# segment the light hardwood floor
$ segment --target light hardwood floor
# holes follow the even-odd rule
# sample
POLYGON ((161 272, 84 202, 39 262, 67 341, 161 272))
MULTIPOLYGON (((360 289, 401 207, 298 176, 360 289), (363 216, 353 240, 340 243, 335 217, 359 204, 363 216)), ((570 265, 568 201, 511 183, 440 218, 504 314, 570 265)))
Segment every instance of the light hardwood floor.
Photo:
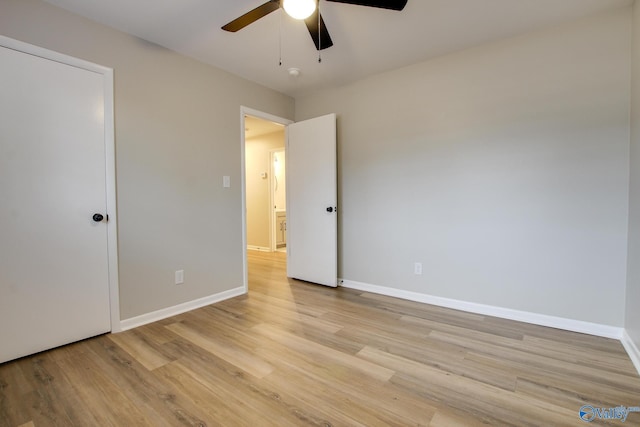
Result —
MULTIPOLYGON (((450 426, 503 425, 526 426, 583 425, 577 410, 586 403, 597 407, 640 406, 640 379, 619 341, 611 340, 430 306, 341 288, 333 289, 286 279, 283 253, 250 252, 250 294, 122 333, 105 335, 0 365, 0 426, 332 426, 450 426)), ((640 425, 640 413, 631 413, 625 424, 611 420, 608 425, 640 425)))

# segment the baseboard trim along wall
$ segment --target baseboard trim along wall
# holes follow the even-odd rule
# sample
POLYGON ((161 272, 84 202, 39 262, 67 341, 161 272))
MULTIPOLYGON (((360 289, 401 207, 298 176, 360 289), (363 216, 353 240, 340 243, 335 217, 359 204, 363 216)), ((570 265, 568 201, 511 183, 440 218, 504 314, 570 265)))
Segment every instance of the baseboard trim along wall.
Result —
POLYGON ((491 316, 533 324, 614 339, 622 340, 623 328, 540 314, 504 308, 429 295, 425 294, 343 279, 338 279, 339 286, 398 298, 423 303, 479 314, 491 316))
POLYGON ((247 293, 244 287, 239 287, 184 303, 162 309, 120 321, 120 331, 124 331, 148 324, 157 321, 209 305, 247 293))
POLYGON ((266 247, 257 246, 251 245, 247 245, 247 249, 249 250, 253 250, 267 252, 271 252, 271 249, 266 247))
POLYGON ((625 329, 621 341, 633 364, 640 375, 640 351, 628 334, 625 329))

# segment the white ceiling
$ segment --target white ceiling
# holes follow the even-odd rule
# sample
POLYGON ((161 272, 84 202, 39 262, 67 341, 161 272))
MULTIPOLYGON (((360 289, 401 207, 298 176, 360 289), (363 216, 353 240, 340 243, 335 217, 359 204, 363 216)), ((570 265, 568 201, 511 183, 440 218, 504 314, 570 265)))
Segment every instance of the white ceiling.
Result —
POLYGON ((511 36, 617 7, 631 4, 633 0, 410 0, 402 12, 330 2, 320 0, 320 9, 334 43, 333 47, 322 51, 322 62, 318 64, 318 54, 303 22, 295 21, 279 10, 235 33, 225 32, 219 27, 267 1, 258 0, 45 0, 50 3, 223 69, 281 92, 294 96, 316 89, 345 84, 373 74, 400 67, 497 39, 511 36), (291 67, 302 69, 299 78, 290 77, 287 71, 291 67), (280 44, 283 64, 279 66, 280 44))

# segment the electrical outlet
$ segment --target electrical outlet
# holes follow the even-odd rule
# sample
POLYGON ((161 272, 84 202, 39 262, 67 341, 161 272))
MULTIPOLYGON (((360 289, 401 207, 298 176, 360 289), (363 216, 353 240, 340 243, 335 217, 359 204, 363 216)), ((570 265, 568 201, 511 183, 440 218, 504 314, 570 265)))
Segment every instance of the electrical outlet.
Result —
POLYGON ((184 282, 184 270, 178 270, 176 271, 175 272, 175 284, 178 285, 183 284, 184 282))
POLYGON ((417 261, 414 265, 414 274, 417 275, 422 275, 422 263, 418 262, 417 261))

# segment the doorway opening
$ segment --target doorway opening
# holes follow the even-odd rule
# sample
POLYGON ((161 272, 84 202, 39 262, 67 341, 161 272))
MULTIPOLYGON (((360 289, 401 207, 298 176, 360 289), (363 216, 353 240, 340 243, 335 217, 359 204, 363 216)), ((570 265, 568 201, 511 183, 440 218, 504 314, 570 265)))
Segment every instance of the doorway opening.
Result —
POLYGON ((245 116, 245 168, 247 249, 268 252, 272 252, 286 247, 286 201, 285 138, 285 129, 284 125, 251 116, 245 116))
POLYGON ((248 266, 247 261, 248 253, 252 259, 261 253, 266 256, 268 252, 286 264, 287 235, 286 204, 286 127, 291 121, 254 110, 241 107, 242 133, 243 198, 244 208, 243 232, 244 244, 245 287, 248 291, 248 266))

